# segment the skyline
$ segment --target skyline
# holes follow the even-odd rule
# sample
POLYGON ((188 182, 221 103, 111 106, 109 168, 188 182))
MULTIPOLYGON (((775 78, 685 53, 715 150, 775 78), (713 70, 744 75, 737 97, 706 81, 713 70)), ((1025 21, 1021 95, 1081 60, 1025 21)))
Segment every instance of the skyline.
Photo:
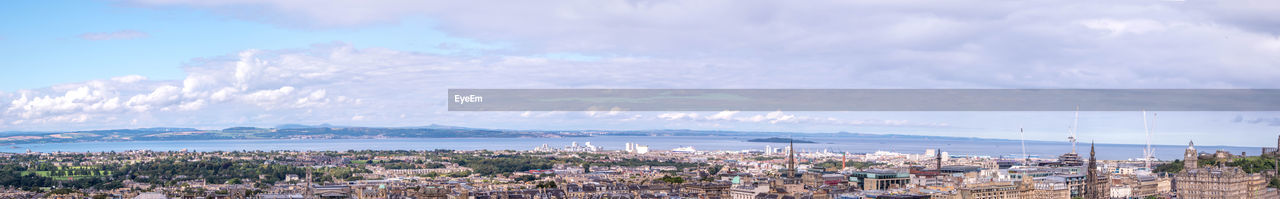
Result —
MULTIPOLYGON (((1270 1, 1131 1, 930 2, 926 1, 849 2, 611 1, 524 3, 457 2, 347 3, 340 1, 86 1, 73 4, 22 2, 0 9, 0 54, 6 55, 0 75, 0 131, 62 131, 170 126, 204 128, 325 123, 356 126, 417 126, 433 124, 506 129, 589 129, 622 130, 669 129, 818 132, 852 132, 1016 139, 1018 127, 1027 127, 1029 140, 1065 140, 1072 112, 611 112, 447 112, 443 97, 449 88, 1278 88, 1280 77, 1280 22, 1273 17, 1280 5, 1270 1)), ((1240 139, 1250 137, 1273 137, 1280 132, 1280 112, 1161 112, 1153 144, 1178 145, 1190 140, 1216 145, 1272 146, 1270 139, 1240 139)), ((1081 112, 1079 138, 1134 143, 1144 142, 1140 112, 1081 112)))
MULTIPOLYGON (((641 129, 571 129, 519 128, 458 126, 443 124, 428 124, 413 126, 358 126, 323 123, 319 124, 301 124, 291 123, 285 124, 258 126, 247 126, 207 127, 202 128, 171 126, 162 126, 110 129, 57 130, 51 131, 0 131, 0 136, 9 135, 21 135, 75 132, 85 132, 146 129, 183 128, 194 129, 200 131, 218 131, 226 129, 248 127, 266 129, 328 128, 362 128, 411 129, 454 128, 519 132, 553 132, 557 131, 564 132, 650 132, 676 131, 696 131, 711 132, 715 131, 749 133, 788 133, 804 137, 815 136, 827 136, 844 133, 879 135, 895 135, 918 136, 953 138, 971 138, 993 140, 1016 141, 1022 140, 1035 142, 1070 143, 1068 139, 1028 139, 1024 137, 1010 138, 972 136, 963 134, 955 135, 933 135, 914 133, 869 132, 831 131, 809 131, 805 132, 787 131, 741 130, 730 130, 719 128, 699 129, 655 128, 641 129)), ((1081 138, 1076 142, 1082 144, 1086 142, 1101 144, 1124 145, 1143 145, 1143 142, 1100 142, 1096 139, 1081 138)), ((1259 145, 1206 144, 1202 141, 1201 146, 1255 147, 1261 147, 1265 148, 1272 147, 1274 143, 1263 143, 1259 145)), ((1171 143, 1151 143, 1152 146, 1182 146, 1187 144, 1171 143)), ((1031 132, 1038 134, 1042 137, 1046 134, 1056 135, 1055 132, 1031 132)), ((83 143, 76 141, 70 142, 53 142, 56 143, 83 143)), ((1024 128, 1019 128, 1019 133, 1026 133, 1024 128)), ((1188 142, 1192 142, 1196 139, 1189 139, 1188 142)))

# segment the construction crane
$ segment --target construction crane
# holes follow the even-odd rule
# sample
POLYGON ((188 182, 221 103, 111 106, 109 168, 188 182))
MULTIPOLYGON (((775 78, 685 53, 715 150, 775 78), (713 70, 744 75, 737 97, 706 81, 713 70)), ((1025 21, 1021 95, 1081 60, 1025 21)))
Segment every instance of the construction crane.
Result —
POLYGON ((1070 136, 1069 134, 1068 140, 1071 144, 1071 153, 1075 154, 1076 153, 1077 153, 1076 141, 1078 120, 1079 112, 1079 108, 1077 105, 1075 113, 1075 117, 1073 123, 1068 129, 1070 136))
POLYGON ((1023 128, 1019 127, 1022 152, 1025 159, 1024 160, 1024 166, 1029 166, 1030 164, 1030 158, 1026 151, 1025 138, 1023 128))
POLYGON ((1142 112, 1143 116, 1144 128, 1146 135, 1146 146, 1143 151, 1144 157, 1145 166, 1150 172, 1151 168, 1151 161, 1154 157, 1154 150, 1151 146, 1151 140, 1152 132, 1155 127, 1155 123, 1159 113, 1153 113, 1150 121, 1148 123, 1147 116, 1145 109, 1142 112))

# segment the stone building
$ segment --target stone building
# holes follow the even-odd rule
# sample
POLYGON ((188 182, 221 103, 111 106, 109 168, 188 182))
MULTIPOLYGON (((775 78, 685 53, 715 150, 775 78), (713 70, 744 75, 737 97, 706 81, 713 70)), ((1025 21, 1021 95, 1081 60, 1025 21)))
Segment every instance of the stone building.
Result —
POLYGON ((1189 142, 1189 146, 1186 150, 1184 154, 1184 160, 1183 158, 1184 166, 1184 170, 1193 170, 1198 168, 1198 162, 1199 156, 1194 146, 1194 141, 1189 142))
POLYGON ((959 194, 960 198, 967 199, 1047 199, 1070 198, 1070 193, 1066 186, 1061 184, 1052 185, 1048 184, 1038 184, 1034 182, 1032 177, 1026 176, 1021 178, 1021 182, 996 182, 973 184, 960 188, 959 194))
POLYGON ((1275 148, 1270 148, 1268 147, 1262 148, 1261 155, 1263 155, 1280 156, 1280 137, 1278 137, 1277 142, 1277 144, 1275 148))
POLYGON ((1224 199, 1231 198, 1276 198, 1276 191, 1265 187, 1267 182, 1265 177, 1260 174, 1250 174, 1237 167, 1209 166, 1202 168, 1197 165, 1195 159, 1199 155, 1191 143, 1186 151, 1185 157, 1187 157, 1183 171, 1175 174, 1174 185, 1176 194, 1181 198, 1220 198, 1224 199))
POLYGON ((731 184, 727 182, 708 182, 706 183, 693 183, 685 184, 684 187, 685 191, 697 194, 698 198, 709 199, 719 199, 723 198, 725 199, 732 198, 730 188, 731 184))
POLYGON ((1106 199, 1110 197, 1109 175, 1098 171, 1094 144, 1091 143, 1088 164, 1086 169, 1084 199, 1106 199))
POLYGON ((1256 186, 1254 181, 1262 181, 1261 176, 1253 176, 1236 167, 1209 167, 1207 168, 1187 168, 1175 175, 1176 193, 1182 198, 1252 198, 1250 191, 1260 189, 1252 186, 1256 186))

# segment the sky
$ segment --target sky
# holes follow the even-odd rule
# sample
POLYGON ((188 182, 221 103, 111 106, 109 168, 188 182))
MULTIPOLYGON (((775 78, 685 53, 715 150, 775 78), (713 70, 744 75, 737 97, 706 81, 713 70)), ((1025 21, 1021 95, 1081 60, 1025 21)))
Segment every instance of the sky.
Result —
MULTIPOLYGON (((1072 112, 716 112, 448 112, 444 92, 451 88, 1280 88, 1280 6, 1280 2, 1267 0, 1007 1, 771 1, 559 0, 528 2, 488 1, 173 0, 121 0, 117 1, 21 1, 0 8, 0 131, 57 131, 157 127, 189 127, 212 129, 240 126, 269 127, 282 124, 322 124, 397 127, 433 124, 506 129, 590 129, 613 130, 676 129, 812 132, 857 132, 1018 139, 1018 128, 1027 128, 1026 139, 1062 141, 1074 117, 1072 112)), ((1280 131, 1280 112, 1160 112, 1152 141, 1157 144, 1184 144, 1191 139, 1202 145, 1270 146, 1280 131)), ((1078 138, 1103 143, 1143 143, 1146 136, 1141 112, 1080 112, 1078 138)))

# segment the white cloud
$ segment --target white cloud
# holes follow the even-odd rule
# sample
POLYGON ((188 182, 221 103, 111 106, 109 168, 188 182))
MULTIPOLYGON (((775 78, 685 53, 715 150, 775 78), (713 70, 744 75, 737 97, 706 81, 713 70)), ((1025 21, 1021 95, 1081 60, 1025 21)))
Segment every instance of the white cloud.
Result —
POLYGON ((1145 19, 1141 20, 1124 20, 1102 19, 1096 19, 1094 20, 1089 20, 1078 22, 1086 27, 1093 29, 1105 30, 1112 36, 1119 36, 1125 34, 1142 34, 1150 32, 1161 31, 1166 29, 1165 24, 1158 21, 1145 19))
POLYGON ((832 117, 807 116, 791 114, 780 111, 769 112, 758 114, 739 116, 740 111, 722 111, 711 115, 701 114, 694 112, 668 112, 659 114, 655 116, 658 119, 670 121, 686 121, 718 124, 722 122, 754 123, 771 124, 795 124, 812 125, 816 124, 825 125, 856 125, 879 126, 905 126, 928 127, 938 127, 949 126, 949 124, 943 123, 932 123, 912 122, 905 120, 882 120, 878 119, 858 120, 849 120, 832 117))
MULTIPOLYGON (((882 84, 930 86, 910 78, 895 80, 892 74, 910 74, 906 71, 852 76, 834 74, 829 70, 804 70, 774 69, 759 63, 715 59, 609 58, 587 61, 529 58, 517 56, 484 57, 423 54, 375 48, 357 49, 345 44, 318 44, 306 49, 250 50, 224 57, 200 59, 185 68, 188 77, 181 80, 150 80, 134 77, 129 82, 116 78, 110 81, 97 80, 5 94, 0 94, 8 129, 116 128, 140 126, 207 126, 274 125, 284 123, 358 122, 362 124, 394 126, 426 125, 421 122, 457 125, 499 123, 514 118, 525 118, 562 122, 573 121, 735 123, 906 126, 947 126, 945 122, 925 123, 902 119, 872 119, 856 120, 775 112, 766 113, 720 112, 633 113, 613 108, 579 114, 560 112, 509 113, 509 117, 492 117, 483 113, 447 112, 440 94, 449 88, 764 88, 827 87, 848 88, 871 87, 882 84), (74 123, 81 118, 87 118, 95 122, 74 123), (354 115, 363 116, 366 120, 351 120, 354 115), (99 120, 112 117, 119 118, 111 121, 99 120)), ((1121 80, 1128 83, 1162 82, 1157 80, 1121 80)), ((932 54, 918 54, 901 58, 927 58, 932 54)), ((1088 69, 1072 69, 1073 73, 1088 74, 1088 69)), ((1034 73, 1042 69, 1030 68, 1018 73, 1034 73)), ((1038 80, 1013 79, 1033 83, 1038 80)))
POLYGON ((27 91, 23 91, 20 98, 9 101, 9 106, 5 111, 5 115, 12 116, 26 120, 45 121, 40 118, 47 116, 57 116, 65 114, 73 114, 81 112, 105 112, 114 111, 121 106, 118 97, 114 97, 111 92, 99 87, 92 87, 88 85, 84 85, 69 89, 53 89, 52 92, 60 92, 62 96, 33 96, 34 93, 27 91))
POLYGON ((111 78, 111 80, 116 81, 123 83, 134 83, 140 81, 146 80, 148 79, 144 76, 138 75, 129 75, 127 76, 123 76, 111 78))
POLYGON ((137 31, 133 30, 119 30, 121 31, 109 32, 98 32, 84 33, 78 36, 82 39, 98 41, 96 40, 124 40, 145 38, 151 36, 144 32, 137 31))
POLYGON ((295 88, 291 86, 283 86, 278 89, 270 90, 262 90, 245 95, 240 98, 243 100, 255 104, 269 108, 277 102, 289 95, 293 94, 295 88))
MULTIPOLYGON (((980 88, 1034 87, 1039 88, 1214 88, 1271 87, 1279 84, 1280 71, 1270 69, 1280 63, 1273 47, 1256 47, 1279 42, 1280 20, 1273 16, 1280 2, 1263 0, 1170 2, 1166 1, 1072 1, 1050 0, 994 2, 984 1, 735 1, 731 0, 685 1, 572 0, 528 2, 484 1, 381 1, 375 2, 271 0, 249 1, 136 0, 132 5, 164 7, 178 6, 205 9, 228 16, 291 27, 316 28, 348 28, 394 23, 407 18, 426 18, 451 35, 475 40, 512 43, 513 48, 500 50, 504 53, 527 54, 573 53, 619 60, 649 59, 641 62, 668 62, 688 66, 679 71, 691 71, 689 78, 705 78, 714 71, 749 70, 751 74, 782 82, 808 82, 805 87, 980 88)), ((512 55, 499 64, 508 66, 544 64, 545 58, 512 55)), ((331 71, 315 70, 298 76, 332 76, 331 71)), ((775 83, 775 87, 795 87, 796 83, 775 83)), ((323 65, 298 65, 309 67, 327 67, 323 65)), ((725 86, 762 86, 757 84, 725 86)))
POLYGON ((1160 1, 804 1, 629 1, 625 0, 516 2, 474 1, 350 1, 237 0, 225 1, 138 0, 132 5, 205 9, 217 14, 297 28, 351 28, 392 24, 404 19, 425 18, 452 37, 511 45, 502 49, 462 55, 442 55, 374 48, 358 49, 342 43, 321 44, 299 49, 254 49, 190 61, 183 80, 152 80, 135 76, 92 81, 0 94, 5 129, 49 129, 175 125, 220 126, 337 122, 395 126, 422 125, 422 121, 458 125, 508 125, 512 118, 529 118, 535 125, 614 122, 625 121, 665 123, 794 125, 945 126, 949 124, 917 119, 855 119, 777 112, 636 113, 607 109, 581 114, 558 112, 507 113, 505 118, 485 113, 447 112, 440 95, 446 88, 1273 88, 1280 83, 1280 40, 1274 0, 1164 2, 1160 1), (560 59, 545 55, 561 53, 584 55, 593 59, 560 59))
POLYGON ((196 99, 198 100, 183 103, 178 106, 178 110, 187 111, 191 111, 198 110, 204 107, 206 103, 204 99, 196 99))
POLYGON ((716 120, 727 120, 733 118, 733 116, 739 112, 740 111, 723 111, 707 117, 709 118, 707 119, 716 120))
POLYGON ((129 100, 124 104, 135 111, 142 112, 148 111, 154 107, 158 107, 163 110, 167 110, 169 105, 177 103, 181 96, 179 87, 165 85, 155 89, 153 92, 146 94, 140 94, 129 98, 129 100))
MULTIPOLYGON (((651 59, 606 59, 595 61, 576 61, 549 59, 538 61, 511 61, 541 59, 536 57, 507 56, 495 58, 433 55, 374 48, 357 49, 345 44, 318 44, 308 49, 249 50, 226 57, 200 59, 185 68, 187 75, 183 80, 152 80, 139 76, 132 76, 67 84, 0 96, 0 100, 7 102, 4 117, 24 118, 8 123, 23 123, 18 129, 66 129, 53 121, 69 121, 82 115, 92 118, 119 117, 115 122, 99 121, 84 126, 117 127, 139 125, 161 125, 234 126, 253 121, 272 125, 282 123, 345 121, 353 115, 369 117, 377 115, 407 115, 399 121, 409 122, 445 118, 445 104, 431 99, 448 88, 469 87, 523 88, 574 87, 585 88, 616 87, 678 87, 698 84, 693 82, 734 81, 744 76, 710 71, 673 75, 663 73, 701 64, 651 59), (689 79, 686 75, 710 74, 717 78, 689 79), (242 115, 265 115, 254 119, 244 119, 242 115), (611 72, 606 73, 580 69, 585 67, 611 72), (422 111, 437 113, 423 116, 422 111), (142 124, 132 124, 136 118, 142 124), (167 118, 162 120, 146 118, 167 118)), ((618 108, 602 108, 598 111, 582 114, 588 118, 619 120, 636 119, 635 115, 618 108)), ((560 111, 522 114, 532 118, 574 117, 560 111)), ((412 125, 388 121, 378 121, 398 125, 412 125)))
POLYGON ((691 119, 695 119, 699 118, 697 113, 692 113, 676 112, 674 113, 664 113, 657 116, 659 118, 665 119, 668 120, 691 119))

